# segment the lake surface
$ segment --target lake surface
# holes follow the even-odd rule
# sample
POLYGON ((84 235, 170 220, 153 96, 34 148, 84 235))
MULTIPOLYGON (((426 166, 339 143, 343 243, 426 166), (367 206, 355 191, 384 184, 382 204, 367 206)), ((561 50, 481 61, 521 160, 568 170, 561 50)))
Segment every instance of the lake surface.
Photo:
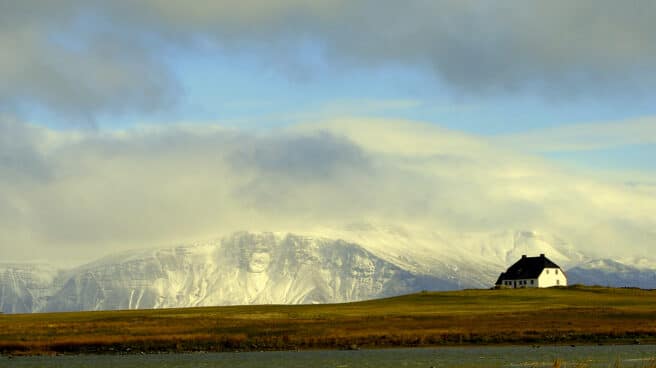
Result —
POLYGON ((102 368, 109 367, 169 368, 216 367, 242 367, 246 368, 265 367, 309 367, 313 368, 392 367, 552 367, 555 359, 563 360, 563 367, 612 367, 619 360, 622 368, 633 367, 648 367, 651 363, 656 365, 656 345, 625 345, 623 346, 545 346, 539 347, 517 346, 491 347, 455 347, 338 351, 267 352, 228 353, 153 354, 149 355, 90 355, 39 357, 0 357, 0 367, 65 367, 69 368, 84 367, 102 368))

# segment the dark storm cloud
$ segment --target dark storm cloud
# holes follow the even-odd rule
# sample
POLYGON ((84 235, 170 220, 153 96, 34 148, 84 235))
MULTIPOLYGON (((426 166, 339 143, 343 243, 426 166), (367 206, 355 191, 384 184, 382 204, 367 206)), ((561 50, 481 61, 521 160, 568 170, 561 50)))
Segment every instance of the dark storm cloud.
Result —
POLYGON ((173 46, 179 52, 190 52, 199 41, 213 43, 224 50, 225 55, 249 49, 265 53, 263 63, 281 66, 302 64, 296 51, 305 42, 314 42, 322 50, 324 61, 339 67, 368 67, 391 64, 432 70, 437 78, 459 93, 478 95, 524 91, 559 98, 578 96, 593 98, 649 96, 656 83, 656 3, 649 1, 516 1, 494 2, 464 1, 300 1, 198 1, 186 2, 162 0, 124 1, 96 1, 58 0, 46 1, 0 1, 0 43, 3 53, 0 63, 0 107, 7 109, 35 106, 71 116, 92 116, 98 113, 144 112, 168 107, 178 92, 173 75, 164 62, 164 49, 173 46))

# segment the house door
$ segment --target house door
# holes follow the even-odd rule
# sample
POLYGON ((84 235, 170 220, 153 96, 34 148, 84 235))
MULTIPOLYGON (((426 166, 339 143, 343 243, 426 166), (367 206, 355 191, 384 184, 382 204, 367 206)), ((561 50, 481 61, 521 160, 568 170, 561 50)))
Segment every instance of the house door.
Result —
POLYGON ((513 281, 514 285, 513 286, 515 289, 517 286, 517 281, 513 281))

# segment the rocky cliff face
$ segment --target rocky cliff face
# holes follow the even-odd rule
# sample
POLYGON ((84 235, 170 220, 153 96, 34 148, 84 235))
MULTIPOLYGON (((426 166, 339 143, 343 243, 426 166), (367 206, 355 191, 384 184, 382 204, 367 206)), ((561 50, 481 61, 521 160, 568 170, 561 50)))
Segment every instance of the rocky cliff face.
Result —
POLYGON ((43 310, 47 302, 47 298, 55 292, 58 286, 58 271, 54 268, 46 264, 5 263, 0 265, 0 312, 7 313, 26 313, 43 310))
POLYGON ((426 289, 457 288, 456 283, 430 276, 414 274, 378 257, 357 245, 338 240, 320 239, 289 235, 279 237, 269 233, 258 234, 238 233, 216 244, 172 248, 114 257, 96 262, 72 271, 60 290, 49 298, 45 311, 153 308, 243 304, 282 304, 343 302, 395 295, 426 289))

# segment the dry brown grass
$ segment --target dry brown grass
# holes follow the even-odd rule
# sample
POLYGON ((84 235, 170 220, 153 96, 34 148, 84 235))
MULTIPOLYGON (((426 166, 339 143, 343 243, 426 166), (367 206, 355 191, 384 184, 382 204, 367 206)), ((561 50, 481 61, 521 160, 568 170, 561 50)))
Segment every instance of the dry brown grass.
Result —
POLYGON ((327 305, 218 307, 152 310, 0 315, 0 352, 9 353, 155 351, 198 351, 267 350, 362 347, 421 346, 452 344, 512 344, 634 342, 635 339, 656 341, 656 292, 633 289, 579 288, 504 290, 475 290, 421 293, 400 297, 356 303, 327 305))

